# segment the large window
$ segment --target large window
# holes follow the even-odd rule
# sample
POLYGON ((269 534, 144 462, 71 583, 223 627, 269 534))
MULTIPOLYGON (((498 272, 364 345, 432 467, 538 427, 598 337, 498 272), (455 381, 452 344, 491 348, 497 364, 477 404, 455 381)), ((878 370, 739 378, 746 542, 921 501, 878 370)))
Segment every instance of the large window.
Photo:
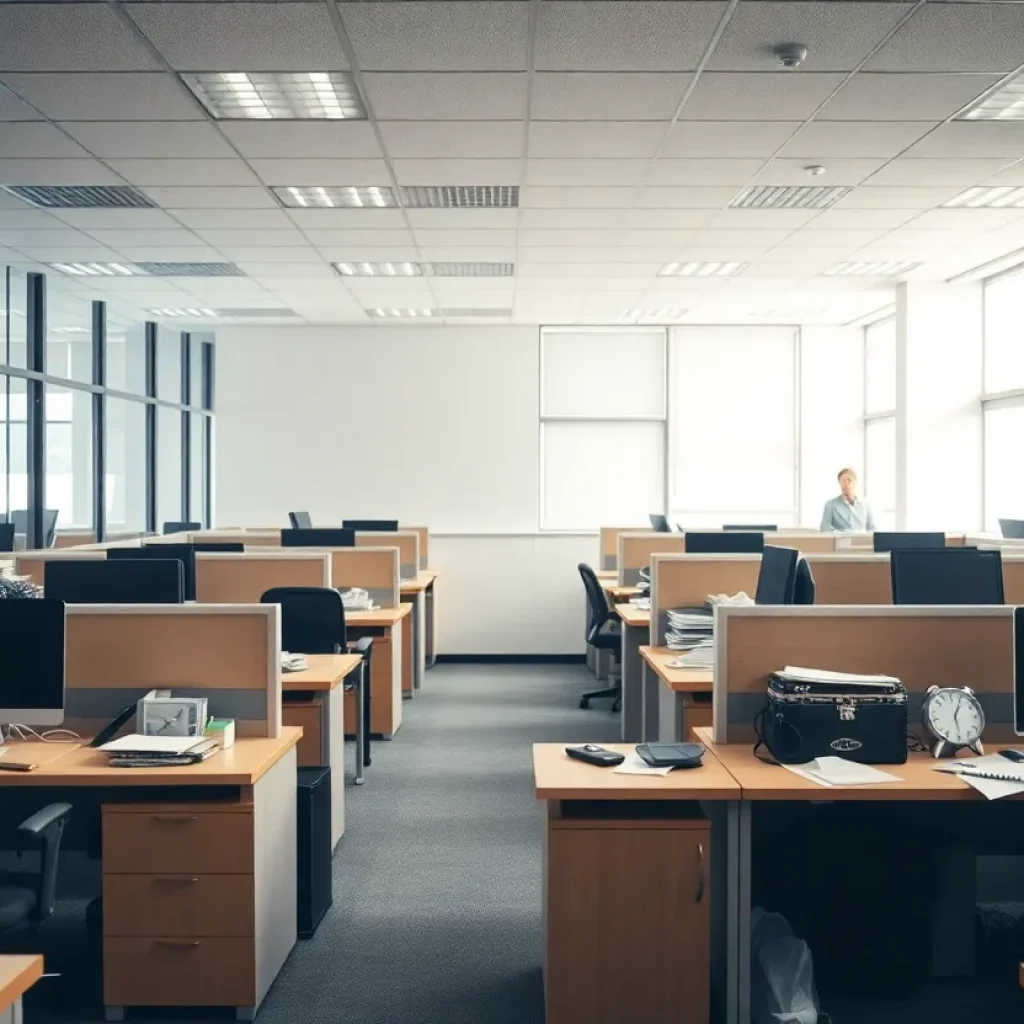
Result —
POLYGON ((106 456, 105 493, 106 527, 109 534, 142 532, 146 530, 146 405, 138 401, 131 401, 111 396, 106 399, 106 456))
POLYGON ((984 289, 984 391, 986 395, 1024 389, 1024 271, 1016 271, 986 282, 984 289))
POLYGON ((894 529, 896 514, 896 440, 895 418, 896 400, 896 322, 891 318, 867 326, 864 330, 864 382, 865 442, 864 465, 861 472, 861 492, 870 504, 879 528, 894 529))
POLYGON ((93 526, 92 393, 82 390, 72 390, 49 383, 45 388, 46 438, 45 456, 46 478, 45 488, 46 506, 58 511, 57 528, 73 527, 86 528, 93 526))
POLYGON ((182 498, 182 414, 175 408, 159 405, 157 412, 157 528, 161 529, 165 521, 181 521, 183 517, 182 498))

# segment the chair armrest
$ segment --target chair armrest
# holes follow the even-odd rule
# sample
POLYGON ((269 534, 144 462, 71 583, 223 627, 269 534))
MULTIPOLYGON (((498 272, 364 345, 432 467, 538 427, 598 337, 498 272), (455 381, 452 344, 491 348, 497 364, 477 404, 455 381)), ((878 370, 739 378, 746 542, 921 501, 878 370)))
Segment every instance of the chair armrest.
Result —
POLYGON ((72 805, 65 803, 53 803, 41 809, 20 823, 18 827, 18 832, 36 839, 42 838, 45 842, 51 829, 57 828, 62 829, 72 811, 72 805))
POLYGON ((54 803, 43 808, 23 821, 18 827, 18 833, 40 847, 40 869, 37 881, 37 903, 31 918, 37 923, 47 919, 54 909, 59 851, 65 827, 72 811, 72 805, 65 803, 54 803))
POLYGON ((352 652, 364 655, 368 654, 372 648, 373 641, 373 637, 362 637, 357 640, 348 642, 348 649, 352 652))

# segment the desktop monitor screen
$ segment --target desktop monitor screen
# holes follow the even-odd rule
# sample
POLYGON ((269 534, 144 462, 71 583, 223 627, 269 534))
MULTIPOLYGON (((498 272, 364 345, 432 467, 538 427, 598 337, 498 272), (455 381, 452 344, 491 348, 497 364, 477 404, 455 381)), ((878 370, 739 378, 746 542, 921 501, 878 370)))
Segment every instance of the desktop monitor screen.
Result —
POLYGON ((184 597, 186 601, 194 601, 196 592, 195 575, 195 550, 191 544, 148 544, 140 548, 129 547, 108 549, 108 558, 132 560, 149 559, 162 560, 177 559, 182 563, 184 575, 184 597))
POLYGON ((175 604, 184 601, 184 568, 180 560, 172 558, 162 560, 144 559, 51 559, 44 563, 44 593, 47 598, 55 598, 70 604, 175 604))
POLYGON ((4 523, 0 523, 0 551, 7 552, 12 552, 15 548, 15 535, 16 533, 14 524, 4 523))
POLYGON ((1024 735, 1024 607, 1016 607, 1014 611, 1014 678, 1015 682, 1014 695, 1014 707, 1015 731, 1017 735, 1024 735))
POLYGON ((793 605, 797 566, 800 557, 798 549, 769 545, 764 545, 755 598, 756 605, 793 605))
POLYGON ((281 530, 281 547, 355 547, 355 531, 350 529, 332 528, 301 528, 281 530))
POLYGON ((187 532, 196 532, 202 530, 202 523, 193 521, 169 521, 163 523, 163 534, 166 535, 187 532))
POLYGON ((290 525, 292 529, 312 529, 312 524, 310 514, 306 511, 288 512, 290 525))
POLYGON ((244 543, 238 542, 194 542, 192 546, 196 553, 200 553, 204 552, 211 553, 241 553, 245 551, 245 547, 244 543))
POLYGON ((997 550, 945 548, 928 550, 914 549, 895 549, 890 556, 893 603, 897 605, 999 605, 1004 603, 1001 553, 997 550))
POLYGON ((764 546, 763 534, 756 532, 691 532, 685 534, 685 549, 687 553, 762 553, 764 546))
POLYGON ((916 548, 945 548, 946 544, 945 534, 941 532, 880 532, 876 531, 873 536, 873 551, 878 552, 887 552, 899 549, 916 548))
POLYGON ((349 520, 347 519, 342 521, 342 528, 357 531, 382 532, 396 532, 399 528, 399 522, 396 520, 349 520))
POLYGON ((45 599, 0 600, 0 649, 3 653, 3 675, 0 684, 0 721, 31 726, 56 726, 62 723, 64 716, 65 655, 65 606, 63 600, 45 599))
POLYGON ((658 532, 668 533, 672 530, 666 516, 657 514, 649 514, 649 518, 652 529, 658 532))
POLYGON ((777 524, 726 524, 721 528, 725 531, 768 532, 777 532, 778 528, 777 524))
POLYGON ((797 564, 793 605, 811 606, 815 604, 816 587, 809 564, 805 558, 800 558, 797 564))
POLYGON ((1024 539, 1024 520, 1018 519, 1000 518, 999 523, 1002 535, 1004 539, 1024 539))

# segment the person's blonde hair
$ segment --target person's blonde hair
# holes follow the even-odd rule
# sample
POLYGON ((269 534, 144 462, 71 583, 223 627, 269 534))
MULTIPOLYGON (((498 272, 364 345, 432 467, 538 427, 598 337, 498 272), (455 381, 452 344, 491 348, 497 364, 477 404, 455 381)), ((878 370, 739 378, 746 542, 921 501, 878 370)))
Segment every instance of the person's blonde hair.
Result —
POLYGON ((841 481, 842 477, 847 474, 851 475, 855 481, 858 479, 857 474, 855 470, 849 467, 843 467, 837 475, 837 480, 841 481))

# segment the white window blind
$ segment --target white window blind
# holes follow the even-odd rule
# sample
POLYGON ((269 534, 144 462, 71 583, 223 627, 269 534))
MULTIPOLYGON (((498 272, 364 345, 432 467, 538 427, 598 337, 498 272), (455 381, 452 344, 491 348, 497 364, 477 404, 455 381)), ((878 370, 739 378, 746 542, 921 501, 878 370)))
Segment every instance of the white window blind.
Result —
POLYGON ((987 394, 1024 388, 1024 273, 1014 273, 986 282, 984 289, 984 389, 987 394))
POLYGON ((865 411, 867 415, 890 412, 896 407, 896 325, 894 320, 888 319, 869 326, 865 329, 865 411))

